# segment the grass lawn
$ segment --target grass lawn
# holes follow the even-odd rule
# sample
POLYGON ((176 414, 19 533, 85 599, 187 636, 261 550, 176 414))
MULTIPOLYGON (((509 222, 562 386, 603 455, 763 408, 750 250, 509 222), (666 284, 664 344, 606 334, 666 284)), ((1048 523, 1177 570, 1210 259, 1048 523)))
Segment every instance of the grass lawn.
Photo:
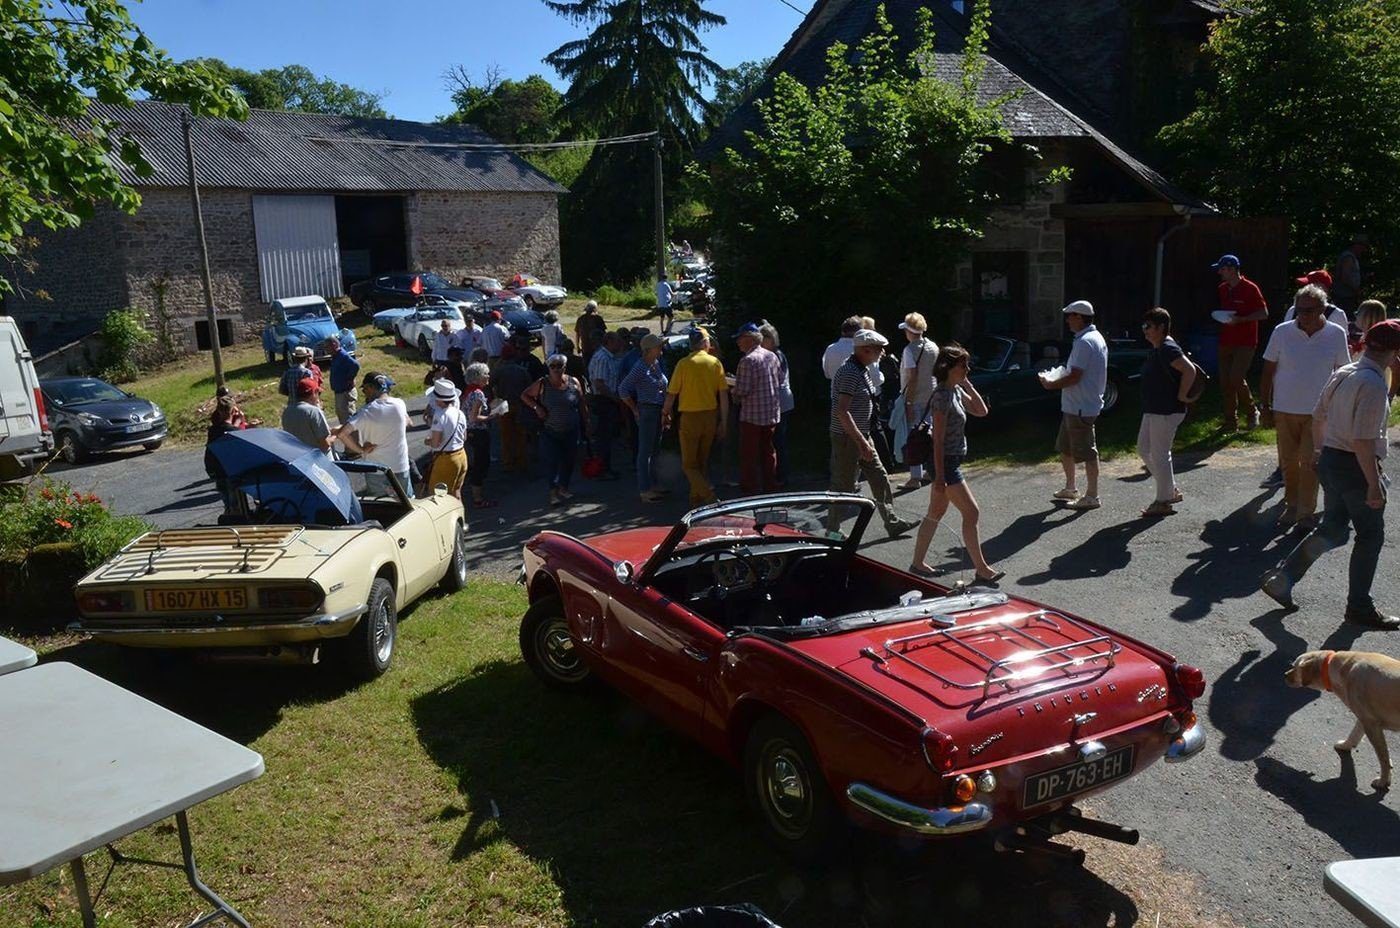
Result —
MULTIPOLYGON (((768 850, 743 804, 738 778, 731 770, 608 691, 563 696, 539 685, 519 660, 515 636, 525 594, 510 582, 476 581, 460 594, 426 598, 404 618, 394 669, 374 683, 347 690, 327 668, 265 667, 162 661, 61 636, 39 644, 47 660, 74 660, 264 754, 265 776, 194 809, 190 817, 203 878, 257 925, 328 926, 636 926, 672 907, 753 901, 786 927, 929 923, 930 909, 940 924, 1049 924, 1108 925, 1163 911, 1171 924, 1204 924, 1189 881, 1162 868, 1158 852, 1085 840, 1091 867, 1038 880, 1033 868, 964 844, 928 859, 870 839, 820 873, 797 870, 768 850)), ((105 928, 183 923, 196 915, 196 901, 177 872, 123 868, 97 905, 105 928)), ((66 868, 0 891, 0 928, 74 925, 78 916, 66 868)), ((160 826, 121 842, 126 854, 178 860, 174 827, 160 826)), ((1161 797, 1146 786, 1131 786, 1148 802, 1161 797)), ((93 856, 88 874, 100 880, 102 858, 93 856)))

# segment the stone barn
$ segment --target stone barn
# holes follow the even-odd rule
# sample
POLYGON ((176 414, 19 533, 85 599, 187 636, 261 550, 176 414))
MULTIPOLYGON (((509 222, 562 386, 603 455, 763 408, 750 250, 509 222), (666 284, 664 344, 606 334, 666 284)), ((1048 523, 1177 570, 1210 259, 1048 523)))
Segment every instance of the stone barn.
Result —
MULTIPOLYGON (((215 305, 239 341, 261 326, 270 300, 312 293, 331 298, 342 295, 353 282, 390 271, 431 270, 453 280, 471 273, 504 278, 525 271, 553 283, 560 279, 558 197, 567 190, 471 126, 350 118, 307 113, 254 110, 246 122, 194 118, 192 130, 215 305)), ((89 335, 109 311, 129 306, 144 310, 191 349, 205 337, 204 300, 182 130, 185 108, 151 101, 125 108, 93 102, 92 115, 116 123, 118 133, 137 140, 154 171, 144 178, 114 156, 117 172, 142 195, 141 208, 132 216, 106 206, 75 230, 34 230, 33 272, 14 272, 17 293, 6 296, 4 311, 16 317, 35 356, 89 335)))

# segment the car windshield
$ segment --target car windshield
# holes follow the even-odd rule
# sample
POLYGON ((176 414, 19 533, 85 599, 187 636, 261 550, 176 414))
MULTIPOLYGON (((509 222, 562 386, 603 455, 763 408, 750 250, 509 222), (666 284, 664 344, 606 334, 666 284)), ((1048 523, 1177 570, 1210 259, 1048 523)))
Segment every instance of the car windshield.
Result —
POLYGON ((128 395, 112 385, 95 378, 86 378, 57 382, 43 384, 44 391, 58 404, 67 406, 98 402, 120 401, 130 399, 128 395))
POLYGON ((431 306, 418 309, 417 318, 421 320, 437 320, 446 319, 460 321, 461 319, 460 314, 455 307, 447 306, 431 306))
POLYGON ((815 540, 834 545, 844 545, 860 523, 860 517, 867 507, 858 503, 831 503, 806 500, 791 501, 761 500, 752 507, 694 519, 676 546, 676 552, 720 542, 752 541, 768 539, 789 540, 815 540))
POLYGON ((452 285, 445 279, 435 274, 428 273, 418 275, 422 282, 423 289, 426 291, 435 291, 452 289, 452 285))
POLYGON ((475 288, 482 290, 499 290, 504 289, 500 282, 496 279, 484 278, 477 278, 474 283, 475 288))
POLYGON ((986 335, 973 338, 969 345, 974 370, 989 371, 1002 371, 1013 348, 1013 343, 1006 339, 986 335))
POLYGON ((317 306, 294 307, 286 308, 285 313, 288 322, 303 322, 333 318, 329 308, 325 303, 317 306))

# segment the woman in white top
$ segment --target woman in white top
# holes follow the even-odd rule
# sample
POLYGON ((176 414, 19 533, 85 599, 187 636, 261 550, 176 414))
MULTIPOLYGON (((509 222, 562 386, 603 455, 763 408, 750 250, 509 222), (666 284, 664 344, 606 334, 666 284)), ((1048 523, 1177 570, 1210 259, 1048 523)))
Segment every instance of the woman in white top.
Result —
POLYGON ((565 334, 562 326, 559 322, 559 314, 553 310, 549 310, 544 315, 545 324, 541 330, 544 354, 548 358, 559 351, 560 340, 565 334))
POLYGON ((467 417, 458 404, 458 390, 450 380, 440 379, 434 383, 429 399, 429 406, 437 408, 425 443, 434 453, 425 492, 430 495, 438 484, 444 485, 453 497, 460 493, 467 474, 468 464, 465 446, 468 424, 467 417))
MULTIPOLYGON (((903 441, 900 436, 917 427, 929 414, 929 404, 935 385, 933 370, 939 351, 938 345, 926 336, 928 326, 924 316, 916 312, 907 315, 899 327, 908 339, 901 359, 901 408, 895 411, 895 416, 903 415, 905 430, 896 429, 896 446, 902 449, 903 441)), ((925 482, 923 463, 909 462, 909 479, 902 487, 907 490, 917 489, 925 482)))

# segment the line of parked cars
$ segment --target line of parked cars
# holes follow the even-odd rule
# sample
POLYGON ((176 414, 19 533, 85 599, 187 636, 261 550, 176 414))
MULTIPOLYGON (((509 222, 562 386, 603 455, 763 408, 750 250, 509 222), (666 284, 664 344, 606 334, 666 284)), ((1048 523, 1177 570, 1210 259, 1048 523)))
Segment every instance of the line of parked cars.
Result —
MULTIPOLYGON (((513 333, 524 331, 537 340, 545 322, 541 311, 562 305, 568 294, 566 288, 544 284, 529 275, 519 274, 504 283, 495 278, 471 275, 455 285, 440 275, 429 272, 400 272, 380 276, 352 285, 348 296, 382 332, 395 335, 407 344, 423 348, 420 338, 425 333, 410 325, 406 333, 400 324, 431 323, 435 332, 443 317, 442 306, 456 310, 459 323, 469 314, 481 325, 488 323, 493 312, 501 313, 503 322, 513 333)), ((431 333, 427 333, 426 344, 431 345, 431 333)))

